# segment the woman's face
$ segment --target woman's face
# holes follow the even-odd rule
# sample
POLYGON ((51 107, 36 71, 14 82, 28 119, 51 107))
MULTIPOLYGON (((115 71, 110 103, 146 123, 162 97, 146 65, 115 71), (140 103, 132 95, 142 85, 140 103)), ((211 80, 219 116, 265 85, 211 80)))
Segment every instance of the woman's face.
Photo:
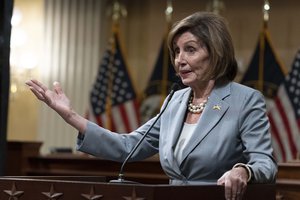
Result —
POLYGON ((174 38, 173 49, 175 53, 174 61, 175 65, 175 69, 184 84, 191 87, 197 87, 202 81, 206 81, 208 80, 203 80, 203 76, 207 71, 210 66, 209 54, 207 48, 196 36, 189 32, 184 32, 184 33, 174 38))

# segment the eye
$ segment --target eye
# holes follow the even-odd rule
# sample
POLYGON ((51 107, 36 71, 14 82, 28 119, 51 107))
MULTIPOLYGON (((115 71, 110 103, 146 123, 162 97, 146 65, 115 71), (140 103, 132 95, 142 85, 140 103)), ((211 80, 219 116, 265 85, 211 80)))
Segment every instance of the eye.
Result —
POLYGON ((174 51, 173 49, 175 55, 178 55, 180 52, 179 48, 177 46, 175 49, 174 47, 174 51))
POLYGON ((194 47, 190 46, 189 45, 186 49, 187 52, 192 53, 196 51, 196 49, 194 47))

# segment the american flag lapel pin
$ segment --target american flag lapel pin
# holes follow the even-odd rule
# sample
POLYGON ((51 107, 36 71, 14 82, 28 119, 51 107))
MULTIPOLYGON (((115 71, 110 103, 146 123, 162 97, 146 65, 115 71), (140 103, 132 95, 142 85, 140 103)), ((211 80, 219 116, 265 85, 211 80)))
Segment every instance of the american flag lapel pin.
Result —
POLYGON ((214 105, 213 108, 215 110, 221 110, 221 106, 217 105, 214 105))

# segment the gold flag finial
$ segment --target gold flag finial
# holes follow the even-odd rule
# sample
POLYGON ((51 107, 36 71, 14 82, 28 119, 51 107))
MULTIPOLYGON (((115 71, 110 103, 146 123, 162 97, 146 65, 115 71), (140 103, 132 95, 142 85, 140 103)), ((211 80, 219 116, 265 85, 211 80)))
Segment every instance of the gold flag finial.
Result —
POLYGON ((110 6, 108 10, 107 9, 107 14, 110 18, 111 16, 113 27, 118 26, 119 24, 120 19, 123 18, 127 17, 127 11, 124 5, 123 5, 117 0, 116 0, 111 4, 110 5, 110 6))
POLYGON ((219 15, 222 13, 220 12, 223 12, 225 8, 224 2, 221 0, 212 0, 208 2, 206 8, 207 11, 213 12, 219 15))
POLYGON ((268 0, 265 0, 263 7, 263 12, 264 22, 265 26, 266 26, 269 20, 269 17, 270 5, 268 0))
POLYGON ((169 23, 171 23, 173 10, 172 1, 173 0, 167 0, 167 6, 165 12, 166 17, 166 21, 169 23))
POLYGON ((127 15, 127 11, 125 7, 119 3, 120 2, 116 0, 116 2, 115 0, 112 8, 112 17, 113 21, 120 21, 118 20, 122 17, 126 17, 127 15))
MULTIPOLYGON (((172 0, 167 0, 167 3, 165 12, 167 25, 163 45, 163 56, 162 71, 161 90, 161 95, 164 97, 168 96, 167 95, 168 89, 168 84, 169 76, 168 78, 169 62, 169 53, 166 41, 167 36, 170 30, 172 23, 172 17, 173 9, 172 0)), ((163 100, 164 98, 161 98, 161 103, 160 101, 161 106, 163 104, 163 100)))

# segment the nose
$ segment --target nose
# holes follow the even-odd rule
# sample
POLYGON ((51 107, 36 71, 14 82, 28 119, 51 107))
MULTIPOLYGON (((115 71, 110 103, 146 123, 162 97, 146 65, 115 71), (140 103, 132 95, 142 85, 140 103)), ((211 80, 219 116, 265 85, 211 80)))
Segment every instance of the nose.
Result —
POLYGON ((177 54, 175 60, 175 62, 177 66, 181 66, 186 64, 186 61, 184 53, 181 52, 177 54))

